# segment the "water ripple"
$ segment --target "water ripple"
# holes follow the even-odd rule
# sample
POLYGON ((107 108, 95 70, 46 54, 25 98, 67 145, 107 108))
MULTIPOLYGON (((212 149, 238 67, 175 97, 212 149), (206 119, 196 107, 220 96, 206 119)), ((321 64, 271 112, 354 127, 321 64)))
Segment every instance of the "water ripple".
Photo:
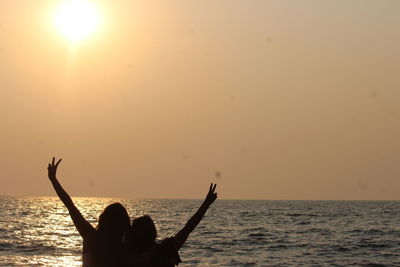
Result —
MULTIPOLYGON (((361 266, 400 266, 400 202, 394 201, 365 202, 357 201, 232 201, 222 200, 216 202, 180 252, 183 260, 182 266, 361 266)), ((57 198, 18 198, 2 197, 0 201, 0 266, 79 266, 82 240, 75 229, 66 209, 57 198)), ((98 217, 104 207, 113 202, 118 201, 124 203, 132 217, 149 213, 154 219, 158 229, 160 238, 171 236, 179 230, 200 204, 200 200, 140 200, 85 198, 79 198, 74 200, 87 219, 95 225, 98 217)))

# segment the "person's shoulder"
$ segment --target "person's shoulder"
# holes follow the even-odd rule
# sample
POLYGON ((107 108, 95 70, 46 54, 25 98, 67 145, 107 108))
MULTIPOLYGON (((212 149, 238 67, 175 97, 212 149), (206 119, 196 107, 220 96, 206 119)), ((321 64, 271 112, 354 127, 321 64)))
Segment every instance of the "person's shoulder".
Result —
POLYGON ((157 241, 157 245, 161 247, 166 247, 177 248, 177 243, 174 237, 170 237, 160 240, 157 241))
POLYGON ((157 256, 160 261, 166 263, 168 263, 168 266, 173 266, 178 265, 181 261, 178 251, 179 250, 177 244, 174 237, 170 237, 157 241, 157 256))
POLYGON ((94 242, 98 242, 104 240, 106 237, 101 233, 98 230, 94 229, 92 230, 94 231, 90 231, 83 239, 85 241, 94 242))

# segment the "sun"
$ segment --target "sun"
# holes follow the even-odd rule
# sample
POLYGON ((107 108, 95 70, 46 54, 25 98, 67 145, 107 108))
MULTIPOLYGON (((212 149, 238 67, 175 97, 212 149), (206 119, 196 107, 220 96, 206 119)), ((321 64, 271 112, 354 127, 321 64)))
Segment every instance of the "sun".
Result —
POLYGON ((71 42, 71 43, 76 44, 95 32, 98 28, 100 23, 100 15, 98 10, 94 3, 84 0, 66 0, 61 3, 58 7, 55 13, 54 20, 55 26, 60 34, 61 34, 71 42))

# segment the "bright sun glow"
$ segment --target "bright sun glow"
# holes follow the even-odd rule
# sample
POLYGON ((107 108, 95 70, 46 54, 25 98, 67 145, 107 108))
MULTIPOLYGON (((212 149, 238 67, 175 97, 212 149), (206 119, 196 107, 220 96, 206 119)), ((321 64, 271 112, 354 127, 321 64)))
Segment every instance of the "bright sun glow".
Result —
POLYGON ((86 38, 91 34, 95 32, 98 27, 100 23, 100 16, 98 10, 95 5, 91 2, 83 0, 66 0, 60 5, 56 11, 55 16, 55 25, 58 31, 64 36, 72 43, 76 44, 86 38))

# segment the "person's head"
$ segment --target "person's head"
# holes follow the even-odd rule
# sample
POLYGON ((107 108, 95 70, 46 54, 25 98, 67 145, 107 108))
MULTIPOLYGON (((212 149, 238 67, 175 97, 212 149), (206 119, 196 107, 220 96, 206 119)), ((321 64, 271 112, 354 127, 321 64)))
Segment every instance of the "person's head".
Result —
POLYGON ((154 244, 155 240, 157 236, 157 231, 154 223, 150 216, 146 215, 142 216, 134 219, 131 226, 128 238, 129 238, 129 242, 134 248, 138 248, 145 249, 154 244))
POLYGON ((122 204, 118 203, 114 203, 107 206, 102 213, 99 218, 99 222, 96 229, 100 232, 105 234, 109 236, 113 236, 119 239, 125 233, 129 230, 130 224, 130 219, 128 214, 125 208, 122 204))

